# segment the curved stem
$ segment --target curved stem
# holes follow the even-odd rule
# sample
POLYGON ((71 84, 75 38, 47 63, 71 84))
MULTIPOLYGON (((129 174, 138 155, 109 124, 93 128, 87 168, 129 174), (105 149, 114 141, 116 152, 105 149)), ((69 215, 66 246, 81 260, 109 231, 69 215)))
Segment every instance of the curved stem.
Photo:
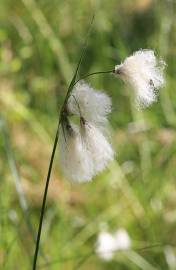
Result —
POLYGON ((59 136, 59 127, 60 121, 58 125, 58 126, 54 143, 51 157, 49 165, 49 167, 46 182, 44 193, 42 204, 41 212, 40 217, 38 232, 37 234, 36 245, 34 257, 33 264, 33 270, 37 269, 36 268, 37 259, 39 250, 39 246, 41 234, 42 228, 43 219, 44 215, 46 202, 48 189, 49 185, 50 178, 53 162, 57 145, 59 136))
MULTIPOLYGON (((32 269, 35 270, 36 270, 37 261, 39 249, 40 240, 42 228, 43 221, 45 209, 46 202, 49 184, 52 168, 55 154, 59 136, 59 127, 65 117, 67 117, 67 111, 65 110, 66 108, 67 101, 74 85, 78 74, 79 69, 83 59, 86 52, 88 38, 90 34, 94 19, 94 16, 93 16, 88 29, 86 37, 84 42, 83 47, 80 58, 77 65, 74 75, 71 81, 67 91, 65 99, 62 106, 59 118, 57 130, 54 143, 51 157, 49 165, 47 177, 45 187, 44 193, 41 210, 40 218, 37 236, 36 243, 35 251, 34 256, 32 269)), ((104 72, 102 73, 106 73, 108 72, 104 72)))
POLYGON ((88 39, 91 29, 93 23, 94 17, 93 17, 89 26, 85 41, 83 47, 81 55, 78 63, 73 77, 68 88, 65 99, 61 108, 56 135, 54 143, 51 157, 49 165, 47 177, 45 187, 44 193, 41 210, 40 218, 37 236, 35 250, 32 269, 35 270, 36 270, 37 261, 39 249, 40 240, 44 215, 46 202, 49 184, 52 167, 56 149, 58 141, 59 135, 59 127, 63 120, 64 119, 65 119, 67 113, 65 110, 65 109, 69 95, 74 85, 75 81, 77 77, 78 71, 81 64, 86 51, 87 43, 88 39))
POLYGON ((100 71, 91 73, 84 76, 76 81, 73 86, 75 85, 80 81, 88 77, 99 74, 107 74, 112 73, 115 71, 113 70, 110 70, 106 71, 100 71))

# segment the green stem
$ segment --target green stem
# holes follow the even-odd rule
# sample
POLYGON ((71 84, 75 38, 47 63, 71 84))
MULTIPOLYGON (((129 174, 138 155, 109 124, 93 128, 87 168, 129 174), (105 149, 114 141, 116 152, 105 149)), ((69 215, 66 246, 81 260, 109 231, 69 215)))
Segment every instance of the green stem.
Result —
POLYGON ((86 75, 81 78, 75 82, 73 86, 75 85, 80 81, 88 77, 99 74, 105 74, 114 73, 114 70, 107 70, 109 71, 104 71, 94 72, 86 75))
POLYGON ((78 71, 79 69, 86 51, 88 38, 90 34, 94 19, 94 16, 93 16, 87 32, 86 38, 83 47, 82 52, 75 71, 74 75, 68 88, 64 102, 62 106, 59 118, 59 120, 56 135, 54 143, 48 171, 45 187, 44 194, 43 198, 41 211, 39 224, 36 242, 33 264, 33 270, 36 270, 37 261, 39 248, 42 226, 44 215, 46 202, 49 184, 52 167, 55 154, 59 136, 59 127, 62 122, 67 116, 66 105, 71 91, 75 83, 76 77, 77 79, 78 71))
POLYGON ((50 178, 53 162, 57 145, 59 136, 59 122, 58 126, 54 143, 51 157, 49 165, 49 167, 46 182, 44 193, 42 204, 41 212, 40 217, 38 232, 36 241, 36 245, 34 257, 33 264, 33 270, 37 269, 36 268, 37 259, 38 255, 40 239, 41 236, 42 226, 44 215, 46 202, 48 189, 49 185, 50 178))

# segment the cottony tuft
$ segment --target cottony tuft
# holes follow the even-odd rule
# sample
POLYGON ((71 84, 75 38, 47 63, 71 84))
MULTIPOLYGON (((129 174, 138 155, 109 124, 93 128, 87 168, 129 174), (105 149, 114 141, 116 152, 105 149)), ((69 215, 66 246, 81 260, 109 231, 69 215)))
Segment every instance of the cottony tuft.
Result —
POLYGON ((116 65, 114 73, 131 86, 134 92, 135 96, 135 101, 139 107, 146 107, 148 106, 157 100, 158 91, 164 84, 164 78, 163 73, 166 63, 162 60, 157 58, 152 50, 145 49, 141 49, 125 59, 124 62, 119 65, 116 65))
POLYGON ((105 93, 98 91, 94 90, 91 86, 83 81, 79 81, 74 87, 68 100, 67 108, 69 112, 69 113, 80 116, 80 112, 83 118, 90 122, 99 124, 103 124, 107 122, 107 118, 106 120, 107 115, 111 112, 111 99, 105 93))

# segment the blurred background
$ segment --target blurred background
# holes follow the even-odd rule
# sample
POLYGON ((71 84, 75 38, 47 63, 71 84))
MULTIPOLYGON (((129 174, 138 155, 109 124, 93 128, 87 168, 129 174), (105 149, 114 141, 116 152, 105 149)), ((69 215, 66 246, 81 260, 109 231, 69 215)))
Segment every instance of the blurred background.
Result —
POLYGON ((175 58, 176 50, 176 0, 127 0, 123 1, 111 0, 55 0, 51 1, 47 0, 1 0, 0 7, 0 158, 0 269, 6 270, 19 269, 31 269, 35 243, 34 239, 37 230, 44 186, 58 119, 58 115, 68 86, 79 58, 81 49, 93 14, 95 18, 86 53, 80 71, 82 75, 95 71, 111 69, 132 52, 141 48, 151 48, 167 62, 166 77, 166 87, 161 91, 158 103, 142 111, 136 110, 125 86, 122 82, 110 75, 101 75, 92 77, 87 80, 94 88, 106 90, 113 100, 113 111, 110 117, 113 141, 117 156, 109 168, 90 183, 73 185, 61 175, 57 154, 55 160, 49 190, 37 269, 65 270, 78 269, 90 270, 108 269, 138 270, 176 269, 176 103, 175 78, 176 64, 175 58), (109 258, 100 252, 109 245, 109 237, 118 233, 121 245, 109 258))

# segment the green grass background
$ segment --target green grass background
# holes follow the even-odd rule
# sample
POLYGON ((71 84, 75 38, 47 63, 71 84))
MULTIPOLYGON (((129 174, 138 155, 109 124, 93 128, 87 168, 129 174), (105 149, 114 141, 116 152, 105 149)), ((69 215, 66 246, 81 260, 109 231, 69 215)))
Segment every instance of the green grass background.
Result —
POLYGON ((113 100, 113 111, 110 117, 113 143, 117 154, 116 159, 105 172, 97 177, 90 183, 73 185, 62 176, 59 167, 58 157, 56 155, 49 191, 43 227, 40 252, 37 269, 66 270, 78 269, 87 270, 133 270, 176 269, 176 115, 176 16, 176 0, 128 0, 122 1, 108 0, 37 0, 0 0, 0 158, 0 270, 21 270, 32 269, 32 259, 34 251, 34 239, 38 224, 43 191, 59 113, 68 85, 71 79, 93 14, 95 18, 86 53, 80 71, 82 75, 95 71, 111 69, 132 52, 141 48, 151 48, 167 62, 166 75, 166 85, 160 94, 159 102, 143 111, 136 110, 128 94, 128 90, 122 82, 110 75, 94 76, 86 81, 96 88, 106 90, 113 100), (111 262, 103 262, 95 253, 95 245, 98 234, 103 226, 111 232, 123 227, 127 230, 132 240, 132 250, 128 252, 117 252, 111 262))

